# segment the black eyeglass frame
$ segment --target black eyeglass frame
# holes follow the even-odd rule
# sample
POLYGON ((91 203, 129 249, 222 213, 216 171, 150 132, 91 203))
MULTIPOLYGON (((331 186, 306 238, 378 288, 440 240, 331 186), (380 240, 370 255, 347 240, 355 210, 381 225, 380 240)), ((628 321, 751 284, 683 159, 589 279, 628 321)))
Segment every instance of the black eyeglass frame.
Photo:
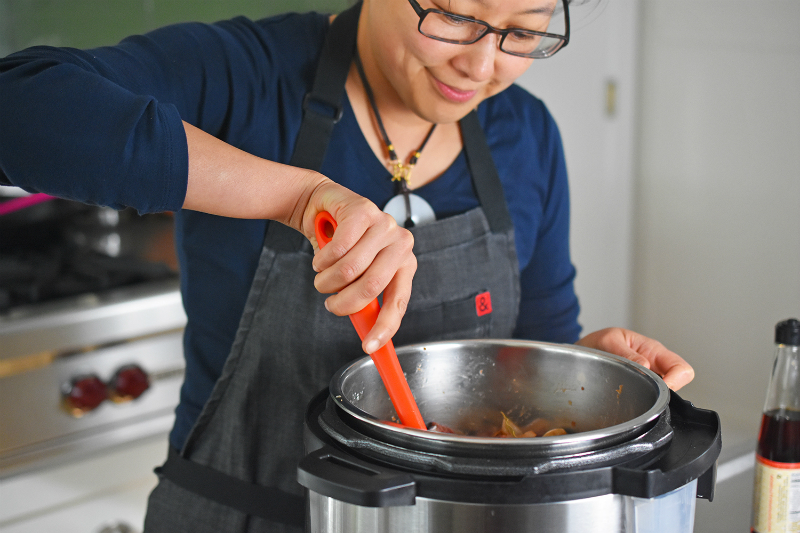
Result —
POLYGON ((446 43, 467 45, 475 43, 490 33, 499 34, 501 38, 499 46, 501 51, 510 55, 527 58, 545 58, 550 57, 568 45, 570 36, 570 25, 568 5, 568 0, 562 0, 565 19, 565 34, 561 35, 524 29, 498 29, 484 21, 435 9, 423 9, 416 0, 408 0, 412 7, 419 17, 418 31, 423 35, 429 38, 446 43), (454 19, 478 24, 485 27, 486 31, 473 40, 461 41, 446 39, 424 33, 421 28, 423 22, 429 13, 438 13, 454 19), (518 33, 558 39, 562 41, 561 45, 552 52, 546 55, 538 55, 534 52, 525 54, 503 50, 503 43, 509 33, 518 33))

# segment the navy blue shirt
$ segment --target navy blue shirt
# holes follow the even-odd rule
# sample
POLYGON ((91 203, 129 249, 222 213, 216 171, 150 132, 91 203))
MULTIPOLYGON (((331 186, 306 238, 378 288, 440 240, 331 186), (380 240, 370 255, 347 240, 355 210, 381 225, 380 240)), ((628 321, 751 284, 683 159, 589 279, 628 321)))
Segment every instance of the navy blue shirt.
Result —
MULTIPOLYGON (((85 51, 37 47, 13 54, 0 61, 0 183, 98 205, 135 208, 140 212, 176 211, 176 239, 181 271, 181 288, 188 321, 185 336, 186 377, 170 442, 179 449, 213 388, 230 349, 255 270, 267 222, 235 219, 181 210, 187 186, 188 154, 182 119, 249 153, 274 161, 289 162, 302 117, 302 98, 310 88, 329 20, 325 14, 284 15, 255 22, 242 18, 211 24, 180 24, 123 40, 119 45, 85 51)), ((578 305, 573 286, 575 273, 569 254, 569 202, 566 170, 558 128, 543 103, 519 87, 513 86, 480 104, 478 113, 502 182, 513 223, 521 277, 522 298, 515 337, 554 342, 574 342, 579 337, 578 305)), ((382 206, 395 194, 387 169, 373 154, 345 97, 343 118, 335 127, 321 173, 382 206)), ((441 177, 414 191, 431 204, 440 219, 478 206, 463 153, 441 177)))

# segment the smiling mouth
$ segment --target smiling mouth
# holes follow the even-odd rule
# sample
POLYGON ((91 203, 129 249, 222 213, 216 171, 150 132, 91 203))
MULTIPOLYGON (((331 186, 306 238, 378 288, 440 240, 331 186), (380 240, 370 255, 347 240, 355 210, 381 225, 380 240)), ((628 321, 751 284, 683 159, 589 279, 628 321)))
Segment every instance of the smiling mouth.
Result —
POLYGON ((441 94, 448 100, 458 103, 464 103, 472 99, 477 94, 477 90, 464 91, 450 86, 441 82, 438 79, 434 78, 435 83, 441 94))

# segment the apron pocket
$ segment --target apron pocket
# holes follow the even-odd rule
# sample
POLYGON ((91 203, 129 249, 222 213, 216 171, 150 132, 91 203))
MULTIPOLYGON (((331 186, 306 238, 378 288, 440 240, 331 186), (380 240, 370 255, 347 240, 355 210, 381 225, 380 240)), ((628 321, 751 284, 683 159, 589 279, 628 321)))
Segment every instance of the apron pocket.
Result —
POLYGON ((403 317, 401 326, 394 338, 394 342, 397 346, 442 340, 482 338, 488 337, 491 330, 492 316, 490 309, 481 297, 485 293, 481 291, 462 299, 442 302, 433 306, 416 309, 410 308, 403 317))

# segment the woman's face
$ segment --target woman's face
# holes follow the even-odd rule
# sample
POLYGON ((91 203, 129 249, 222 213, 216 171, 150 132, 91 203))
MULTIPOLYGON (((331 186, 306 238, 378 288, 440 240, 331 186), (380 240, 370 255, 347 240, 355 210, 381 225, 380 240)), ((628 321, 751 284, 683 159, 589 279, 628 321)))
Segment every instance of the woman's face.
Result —
MULTIPOLYGON (((364 7, 366 21, 367 52, 383 78, 375 81, 387 82, 405 106, 427 121, 439 123, 449 123, 459 120, 485 99, 507 88, 530 66, 533 60, 510 55, 499 50, 499 35, 491 34, 470 45, 444 43, 424 36, 417 30, 419 18, 407 0, 368 0, 364 7)), ((549 17, 538 12, 542 8, 549 8, 551 13, 556 0, 418 0, 423 9, 433 8, 482 20, 497 28, 542 29, 549 17)))

